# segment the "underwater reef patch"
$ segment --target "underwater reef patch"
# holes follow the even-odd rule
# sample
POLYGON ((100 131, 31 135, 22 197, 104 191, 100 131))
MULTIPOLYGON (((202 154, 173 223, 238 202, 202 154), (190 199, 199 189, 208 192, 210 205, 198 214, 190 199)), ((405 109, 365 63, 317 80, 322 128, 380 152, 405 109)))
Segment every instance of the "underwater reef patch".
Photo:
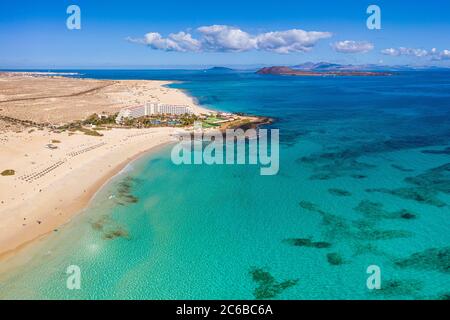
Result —
POLYGON ((450 247, 445 247, 441 248, 432 248, 419 252, 417 252, 404 259, 399 259, 395 261, 395 265, 401 268, 412 268, 426 270, 431 270, 438 271, 443 273, 450 274, 450 247))
POLYGON ((381 188, 371 189, 366 189, 367 192, 380 192, 390 194, 405 199, 413 200, 422 203, 432 205, 438 207, 443 207, 447 205, 446 203, 442 201, 437 197, 440 192, 445 194, 450 195, 450 163, 449 163, 430 169, 419 175, 405 178, 404 181, 413 186, 404 188, 392 189, 381 188))
POLYGON ((137 182, 131 177, 127 177, 121 181, 118 185, 117 190, 117 196, 115 200, 118 205, 124 206, 127 204, 132 204, 136 203, 140 200, 132 194, 131 191, 133 184, 137 182))
POLYGON ((414 296, 421 293, 420 292, 423 288, 423 282, 415 279, 392 279, 390 280, 382 281, 380 290, 373 290, 374 293, 382 294, 388 296, 414 296))
POLYGON ((447 293, 444 293, 438 296, 436 300, 450 300, 450 292, 445 292, 447 293))
POLYGON ((400 165, 394 164, 392 164, 391 167, 398 170, 402 172, 411 172, 415 171, 413 169, 409 169, 404 167, 400 165))
POLYGON ((318 165, 312 169, 316 173, 310 176, 309 180, 328 180, 345 176, 349 176, 356 179, 363 179, 367 177, 367 176, 359 173, 359 171, 375 168, 377 167, 374 165, 368 164, 358 161, 354 159, 346 159, 342 160, 335 160, 333 161, 329 160, 331 163, 323 165, 318 165))
POLYGON ((371 193, 376 192, 388 194, 404 199, 408 200, 412 200, 417 202, 434 206, 439 207, 443 207, 447 204, 436 197, 437 193, 432 190, 430 190, 419 188, 399 188, 395 189, 379 188, 374 188, 372 189, 367 189, 364 191, 371 193))
POLYGON ((258 284, 254 291, 254 295, 255 299, 269 299, 274 298, 285 290, 296 285, 298 283, 298 279, 294 279, 283 281, 278 281, 266 270, 262 268, 252 268, 249 272, 252 278, 252 280, 258 284))
POLYGON ((331 188, 327 190, 329 193, 335 196, 346 197, 351 196, 352 194, 351 192, 341 189, 335 188, 331 188))
POLYGON ((363 240, 373 241, 384 240, 388 240, 402 238, 406 238, 413 237, 414 233, 408 231, 400 230, 390 230, 376 229, 373 221, 366 219, 361 219, 353 222, 353 224, 357 229, 353 236, 358 239, 363 240))
POLYGON ((349 175, 354 179, 365 179, 369 176, 366 175, 356 174, 351 174, 353 175, 349 175))
POLYGON ((320 213, 322 212, 320 208, 315 204, 311 202, 307 201, 300 201, 299 203, 300 207, 306 210, 314 212, 320 213))
POLYGON ((310 238, 291 238, 283 240, 283 242, 293 246, 304 247, 315 248, 320 249, 329 248, 331 247, 331 243, 323 241, 319 241, 315 242, 310 238))
POLYGON ((94 230, 102 233, 102 238, 105 240, 113 240, 117 238, 121 238, 130 239, 129 233, 122 227, 113 221, 112 221, 110 217, 105 214, 96 220, 91 222, 91 226, 94 230))
POLYGON ((417 218, 417 214, 416 214, 405 209, 398 211, 391 212, 384 210, 384 205, 379 202, 374 202, 367 200, 363 200, 353 209, 359 212, 364 214, 367 218, 376 219, 404 219, 409 220, 417 218))
MULTIPOLYGON (((377 229, 375 220, 371 218, 370 219, 366 218, 354 220, 347 219, 321 210, 316 204, 306 201, 302 201, 298 204, 304 209, 313 212, 318 213, 322 219, 322 223, 327 229, 325 232, 327 239, 333 239, 338 241, 344 239, 355 239, 365 241, 371 241, 386 240, 402 238, 406 238, 414 236, 412 232, 401 230, 389 230, 377 229)), ((399 211, 394 214, 400 216, 407 213, 407 211, 399 211)), ((372 206, 376 207, 378 211, 379 205, 372 205, 368 207, 373 210, 372 206)))
POLYGON ((444 155, 450 155, 450 147, 448 147, 442 150, 425 150, 421 151, 421 153, 426 154, 444 155))
POLYGON ((309 178, 313 180, 327 180, 345 176, 349 176, 356 179, 363 179, 367 177, 365 174, 361 174, 360 171, 375 168, 375 165, 364 163, 358 160, 362 156, 372 156, 383 153, 417 148, 434 146, 439 143, 445 141, 442 137, 436 136, 398 136, 400 137, 383 138, 374 139, 372 142, 358 143, 351 145, 333 147, 324 152, 315 153, 300 158, 295 161, 300 164, 312 166, 314 174, 309 178))
POLYGON ((326 257, 327 257, 327 260, 330 265, 337 266, 341 265, 345 263, 345 261, 342 256, 339 253, 333 252, 329 253, 328 253, 326 257))
POLYGON ((105 231, 103 235, 103 238, 109 240, 113 240, 117 238, 124 238, 129 239, 129 235, 127 231, 119 227, 120 228, 105 231))

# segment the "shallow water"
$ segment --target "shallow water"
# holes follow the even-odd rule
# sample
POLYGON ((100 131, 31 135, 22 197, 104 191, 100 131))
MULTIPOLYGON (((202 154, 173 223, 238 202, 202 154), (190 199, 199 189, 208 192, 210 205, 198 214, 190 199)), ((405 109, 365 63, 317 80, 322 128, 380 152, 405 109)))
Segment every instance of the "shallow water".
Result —
POLYGON ((100 78, 169 79, 187 81, 173 86, 186 90, 206 106, 220 110, 252 113, 274 117, 277 121, 269 127, 279 128, 281 137, 280 172, 275 176, 259 176, 259 167, 250 165, 220 166, 175 166, 170 160, 170 146, 136 161, 98 193, 88 209, 36 247, 28 249, 29 263, 8 274, 0 284, 0 298, 55 298, 242 299, 430 299, 447 297, 450 290, 450 225, 449 221, 450 179, 448 144, 450 136, 450 72, 409 72, 390 77, 321 78, 258 76, 251 73, 212 74, 194 71, 84 71, 84 76, 100 78), (382 289, 374 292, 366 288, 366 268, 373 264, 381 266, 382 289), (66 288, 66 268, 70 265, 79 265, 82 273, 82 289, 71 291, 66 288))

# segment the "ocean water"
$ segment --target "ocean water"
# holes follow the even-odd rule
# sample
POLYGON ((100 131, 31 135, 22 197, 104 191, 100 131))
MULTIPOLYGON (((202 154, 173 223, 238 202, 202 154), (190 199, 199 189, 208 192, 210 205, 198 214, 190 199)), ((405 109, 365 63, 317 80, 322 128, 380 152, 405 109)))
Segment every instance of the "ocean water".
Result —
POLYGON ((176 70, 167 71, 87 70, 81 76, 106 79, 167 79, 181 81, 171 86, 185 90, 202 104, 212 109, 269 116, 277 120, 266 128, 280 129, 280 172, 274 176, 261 176, 256 165, 174 165, 170 159, 171 146, 166 146, 132 163, 97 194, 87 209, 53 234, 21 254, 24 264, 17 262, 15 269, 0 276, 0 298, 99 299, 433 299, 449 298, 450 289, 450 72, 429 71, 400 73, 390 77, 341 77, 333 78, 261 76, 248 72, 218 73, 176 70), (81 290, 68 290, 66 268, 71 265, 80 266, 82 276, 81 290), (369 265, 379 265, 381 273, 381 290, 369 290, 366 284, 369 265))

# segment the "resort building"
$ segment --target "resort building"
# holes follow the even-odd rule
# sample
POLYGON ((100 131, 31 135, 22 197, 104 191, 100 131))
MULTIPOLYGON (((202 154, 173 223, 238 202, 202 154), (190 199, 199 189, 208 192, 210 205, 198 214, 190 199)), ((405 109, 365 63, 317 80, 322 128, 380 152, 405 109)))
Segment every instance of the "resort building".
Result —
POLYGON ((153 115, 160 115, 164 114, 171 115, 176 115, 191 114, 193 113, 192 109, 188 106, 184 105, 175 105, 155 103, 147 103, 144 105, 137 106, 125 108, 120 111, 116 119, 116 123, 121 123, 125 118, 133 119, 153 115))
POLYGON ((150 115, 167 114, 174 115, 191 114, 192 110, 189 106, 181 105, 159 104, 161 103, 147 103, 145 107, 146 109, 146 115, 150 115))

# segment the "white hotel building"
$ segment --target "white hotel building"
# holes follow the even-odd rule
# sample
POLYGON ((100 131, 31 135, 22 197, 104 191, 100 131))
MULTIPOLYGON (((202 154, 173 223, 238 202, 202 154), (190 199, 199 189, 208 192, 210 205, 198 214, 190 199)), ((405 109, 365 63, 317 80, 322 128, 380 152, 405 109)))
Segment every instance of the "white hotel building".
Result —
POLYGON ((146 116, 155 115, 163 115, 161 114, 176 115, 191 114, 193 113, 192 109, 188 106, 184 105, 175 105, 155 103, 147 103, 144 105, 137 106, 121 109, 116 119, 116 122, 119 123, 128 118, 132 119, 146 116))

